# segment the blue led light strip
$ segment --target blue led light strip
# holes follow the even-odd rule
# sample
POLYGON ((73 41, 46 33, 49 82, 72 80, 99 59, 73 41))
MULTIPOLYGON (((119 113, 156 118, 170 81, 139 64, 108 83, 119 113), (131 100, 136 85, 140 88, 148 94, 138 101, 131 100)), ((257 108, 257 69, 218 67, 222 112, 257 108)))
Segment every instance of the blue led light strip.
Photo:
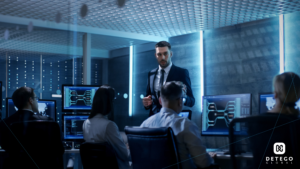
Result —
POLYGON ((280 46, 280 73, 283 73, 284 71, 284 63, 285 65, 284 60, 284 16, 281 14, 279 17, 279 28, 280 34, 279 32, 280 46))
MULTIPOLYGON (((200 76, 202 77, 200 77, 201 97, 201 102, 199 103, 202 103, 202 99, 204 94, 204 73, 203 60, 204 62, 203 57, 203 32, 201 29, 200 34, 200 76)), ((202 110, 202 104, 200 104, 201 108, 200 106, 200 110, 202 110)))
POLYGON ((129 60, 130 58, 129 63, 130 64, 129 71, 129 116, 132 116, 132 76, 133 60, 133 46, 130 46, 130 53, 129 60))

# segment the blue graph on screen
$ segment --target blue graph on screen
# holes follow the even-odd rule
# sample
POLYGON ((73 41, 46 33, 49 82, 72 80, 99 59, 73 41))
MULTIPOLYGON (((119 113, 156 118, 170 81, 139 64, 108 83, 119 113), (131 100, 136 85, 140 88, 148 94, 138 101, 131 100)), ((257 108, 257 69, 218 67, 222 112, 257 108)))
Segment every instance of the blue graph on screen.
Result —
MULTIPOLYGON (((203 102, 202 125, 202 135, 228 135, 228 131, 229 125, 232 120, 237 117, 249 116, 250 114, 251 98, 251 94, 236 94, 232 95, 225 95, 207 96, 203 96, 203 102)), ((237 125, 235 129, 236 131, 240 131, 240 126, 237 125)))
POLYGON ((69 110, 91 110, 91 108, 94 96, 99 87, 88 87, 86 86, 82 87, 76 86, 78 87, 64 86, 64 109, 69 110))

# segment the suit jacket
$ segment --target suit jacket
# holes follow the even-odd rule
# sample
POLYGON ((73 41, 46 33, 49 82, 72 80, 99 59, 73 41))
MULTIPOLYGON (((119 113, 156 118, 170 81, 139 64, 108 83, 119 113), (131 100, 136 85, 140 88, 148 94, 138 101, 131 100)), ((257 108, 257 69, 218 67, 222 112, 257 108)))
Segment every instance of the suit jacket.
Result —
MULTIPOLYGON (((4 119, 0 123, 0 144, 2 148, 9 152, 15 147, 15 143, 16 143, 14 135, 13 136, 10 129, 11 125, 12 124, 17 122, 36 121, 40 120, 47 121, 53 121, 52 118, 39 115, 35 115, 33 112, 26 110, 20 110, 10 116, 4 119)), ((16 162, 18 163, 13 162, 15 159, 15 154, 9 154, 8 158, 7 159, 4 163, 4 168, 15 168, 27 166, 33 166, 34 168, 38 168, 31 162, 31 159, 25 159, 21 161, 16 162)), ((58 147, 61 153, 61 159, 64 152, 64 148, 62 142, 56 144, 60 147, 58 147)), ((44 146, 46 147, 42 147, 38 146, 36 148, 38 149, 47 147, 47 145, 44 146)), ((36 133, 37 135, 40 133, 36 133)), ((49 166, 51 166, 50 163, 49 166)))
MULTIPOLYGON (((191 107, 194 105, 195 101, 195 99, 192 92, 191 86, 191 82, 189 77, 189 73, 187 69, 185 69, 178 67, 173 64, 172 65, 170 71, 166 80, 166 82, 175 81, 180 81, 184 83, 186 85, 187 89, 187 96, 186 101, 184 105, 190 107, 191 107)), ((154 88, 154 84, 155 80, 158 70, 158 68, 155 68, 148 73, 148 79, 146 92, 146 96, 151 95, 152 97, 152 101, 153 101, 151 106, 147 108, 145 107, 146 110, 150 109, 149 117, 159 112, 162 106, 161 106, 159 102, 159 98, 156 95, 154 88)))

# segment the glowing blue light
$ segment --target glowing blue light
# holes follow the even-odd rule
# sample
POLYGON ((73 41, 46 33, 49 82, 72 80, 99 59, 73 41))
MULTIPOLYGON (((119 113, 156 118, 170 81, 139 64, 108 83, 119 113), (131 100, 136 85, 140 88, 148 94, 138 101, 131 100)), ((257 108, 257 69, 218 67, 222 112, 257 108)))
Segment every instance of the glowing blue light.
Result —
POLYGON ((279 26, 280 36, 279 34, 280 38, 280 73, 283 73, 284 71, 284 17, 285 16, 281 15, 279 17, 279 26))
POLYGON ((200 110, 202 110, 202 100, 204 93, 204 85, 203 80, 204 74, 203 69, 204 71, 203 64, 203 32, 201 29, 200 34, 200 77, 201 93, 200 91, 201 95, 200 110))
POLYGON ((129 56, 130 62, 129 60, 130 64, 129 62, 130 65, 129 72, 129 116, 132 116, 132 76, 133 60, 133 46, 130 46, 130 58, 129 56))

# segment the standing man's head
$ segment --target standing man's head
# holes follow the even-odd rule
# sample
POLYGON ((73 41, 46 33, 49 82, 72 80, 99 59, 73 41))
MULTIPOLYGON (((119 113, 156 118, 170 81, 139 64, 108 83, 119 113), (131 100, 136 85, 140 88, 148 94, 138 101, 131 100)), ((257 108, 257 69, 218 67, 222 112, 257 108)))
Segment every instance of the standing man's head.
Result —
POLYGON ((169 82, 166 82, 161 88, 161 98, 162 107, 169 108, 173 110, 178 113, 179 113, 182 111, 183 105, 184 104, 183 101, 184 96, 182 83, 177 81, 173 81, 169 82))
POLYGON ((19 109, 18 110, 28 109, 33 111, 34 112, 38 112, 38 98, 34 92, 34 89, 29 87, 22 87, 18 89, 13 93, 12 98, 13 101, 15 106, 19 109))
POLYGON ((155 45, 156 51, 155 55, 159 65, 163 68, 165 68, 170 65, 171 61, 172 53, 171 49, 171 45, 167 42, 165 41, 161 41, 159 42, 155 45))
POLYGON ((115 95, 114 88, 108 85, 102 85, 96 92, 93 99, 91 114, 90 114, 89 118, 91 118, 98 114, 107 115, 112 111, 113 107, 113 101, 115 97, 115 95))

